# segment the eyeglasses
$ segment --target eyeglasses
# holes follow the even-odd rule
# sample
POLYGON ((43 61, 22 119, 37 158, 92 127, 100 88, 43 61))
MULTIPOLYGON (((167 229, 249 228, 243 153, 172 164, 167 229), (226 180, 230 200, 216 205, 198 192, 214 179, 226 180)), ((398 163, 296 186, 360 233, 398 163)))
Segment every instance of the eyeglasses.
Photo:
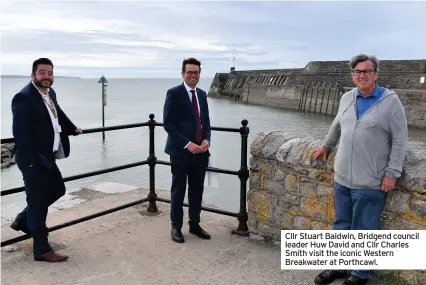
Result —
POLYGON ((356 70, 355 68, 352 72, 353 75, 356 76, 360 76, 362 73, 368 76, 372 74, 372 73, 376 71, 372 69, 360 70, 356 70))
POLYGON ((189 75, 198 75, 201 73, 198 71, 186 71, 185 73, 189 75))

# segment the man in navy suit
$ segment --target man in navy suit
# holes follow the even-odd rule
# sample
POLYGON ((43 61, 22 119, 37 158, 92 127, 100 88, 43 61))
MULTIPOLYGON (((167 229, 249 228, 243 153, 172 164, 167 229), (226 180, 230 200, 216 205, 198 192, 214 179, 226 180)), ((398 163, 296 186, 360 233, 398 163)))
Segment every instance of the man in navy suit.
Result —
POLYGON ((55 91, 51 87, 54 81, 53 64, 48 58, 41 58, 33 62, 32 71, 32 81, 14 96, 12 100, 13 126, 13 133, 15 144, 13 155, 15 161, 22 173, 25 187, 27 206, 16 218, 11 225, 12 229, 30 234, 33 239, 33 248, 34 260, 39 261, 56 262, 68 260, 67 256, 55 253, 49 245, 46 221, 49 206, 65 194, 65 187, 62 177, 55 160, 69 156, 70 150, 69 135, 77 135, 82 133, 81 129, 77 128, 65 114, 58 104, 55 91))
POLYGON ((170 155, 172 177, 171 196, 171 211, 170 215, 172 228, 171 233, 172 240, 179 243, 184 243, 184 238, 181 230, 183 222, 183 204, 188 181, 189 227, 189 232, 203 239, 211 239, 210 235, 199 226, 205 174, 207 169, 210 155, 209 150, 211 135, 209 112, 206 92, 196 87, 199 81, 201 69, 201 63, 192 57, 183 61, 181 73, 184 81, 182 84, 168 90, 164 106, 163 119, 164 128, 168 134, 164 152, 170 155))

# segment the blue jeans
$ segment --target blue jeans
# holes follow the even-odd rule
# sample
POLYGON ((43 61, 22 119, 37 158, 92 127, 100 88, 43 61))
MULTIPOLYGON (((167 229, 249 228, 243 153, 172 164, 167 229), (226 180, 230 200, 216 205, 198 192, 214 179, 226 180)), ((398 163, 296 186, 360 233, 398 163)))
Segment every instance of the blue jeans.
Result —
MULTIPOLYGON (((384 203, 385 193, 379 189, 350 189, 334 181, 333 180, 334 190, 335 190, 334 205, 335 218, 332 227, 333 230, 378 230, 380 226, 380 218, 384 203)), ((369 270, 353 270, 351 274, 366 280, 369 276, 369 270)))

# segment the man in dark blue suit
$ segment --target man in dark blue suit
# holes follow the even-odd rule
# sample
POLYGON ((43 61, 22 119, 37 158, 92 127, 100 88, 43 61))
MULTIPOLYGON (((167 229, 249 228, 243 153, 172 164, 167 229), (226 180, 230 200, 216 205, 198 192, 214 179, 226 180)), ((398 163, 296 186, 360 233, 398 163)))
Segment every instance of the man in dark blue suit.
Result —
POLYGON ((48 207, 65 194, 65 187, 62 177, 55 160, 69 156, 70 150, 69 135, 77 135, 82 133, 81 129, 77 128, 65 114, 58 104, 55 91, 51 87, 54 81, 53 68, 52 62, 46 58, 41 58, 33 62, 32 73, 32 81, 14 96, 12 100, 13 126, 13 134, 15 141, 15 146, 13 150, 13 156, 15 161, 22 173, 25 187, 27 206, 16 218, 11 225, 12 229, 30 234, 33 238, 33 248, 34 260, 39 261, 56 262, 68 260, 67 256, 58 254, 53 251, 48 242, 48 233, 46 225, 46 219, 48 211, 48 207))
POLYGON ((203 239, 210 239, 210 235, 199 226, 205 175, 208 165, 210 155, 209 150, 211 135, 209 112, 206 92, 196 87, 199 81, 201 69, 201 63, 194 58, 184 59, 182 66, 182 75, 184 82, 180 85, 172 88, 167 91, 163 114, 163 120, 164 128, 168 134, 164 152, 170 155, 172 177, 171 196, 171 211, 170 215, 172 228, 171 235, 173 241, 183 243, 184 239, 181 229, 183 224, 183 204, 188 181, 189 227, 189 232, 203 239))

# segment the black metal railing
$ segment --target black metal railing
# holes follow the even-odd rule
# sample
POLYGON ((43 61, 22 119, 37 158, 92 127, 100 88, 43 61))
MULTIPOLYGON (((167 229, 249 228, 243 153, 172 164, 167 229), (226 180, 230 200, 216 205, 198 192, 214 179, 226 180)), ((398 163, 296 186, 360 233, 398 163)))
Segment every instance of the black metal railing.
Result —
MULTIPOLYGON (((49 232, 55 231, 76 224, 96 218, 146 202, 150 203, 147 210, 150 214, 158 212, 156 201, 170 203, 170 199, 165 199, 157 196, 155 189, 155 167, 157 164, 164 165, 170 165, 168 161, 157 160, 155 153, 155 126, 163 126, 163 124, 155 121, 154 114, 149 114, 149 122, 88 129, 83 129, 83 134, 95 133, 109 131, 149 126, 149 155, 147 160, 118 166, 96 171, 80 174, 63 178, 63 181, 66 182, 89 177, 102 174, 134 167, 149 164, 149 194, 146 198, 113 208, 48 228, 49 232)), ((232 132, 241 134, 241 163, 239 171, 208 167, 206 171, 239 176, 240 182, 240 208, 238 214, 220 209, 206 207, 202 207, 202 210, 219 214, 230 216, 237 217, 238 221, 238 227, 231 233, 247 237, 248 233, 247 219, 248 220, 246 201, 247 181, 249 177, 249 172, 247 164, 247 144, 249 131, 247 119, 241 122, 242 127, 238 128, 210 127, 212 131, 232 132)), ((27 234, 1 242, 1 247, 31 238, 32 237, 27 234)), ((25 187, 18 187, 1 191, 1 196, 9 195, 25 191, 25 187)), ((15 142, 13 138, 0 139, 2 144, 15 142)), ((184 203, 184 206, 188 207, 188 203, 184 203)))

